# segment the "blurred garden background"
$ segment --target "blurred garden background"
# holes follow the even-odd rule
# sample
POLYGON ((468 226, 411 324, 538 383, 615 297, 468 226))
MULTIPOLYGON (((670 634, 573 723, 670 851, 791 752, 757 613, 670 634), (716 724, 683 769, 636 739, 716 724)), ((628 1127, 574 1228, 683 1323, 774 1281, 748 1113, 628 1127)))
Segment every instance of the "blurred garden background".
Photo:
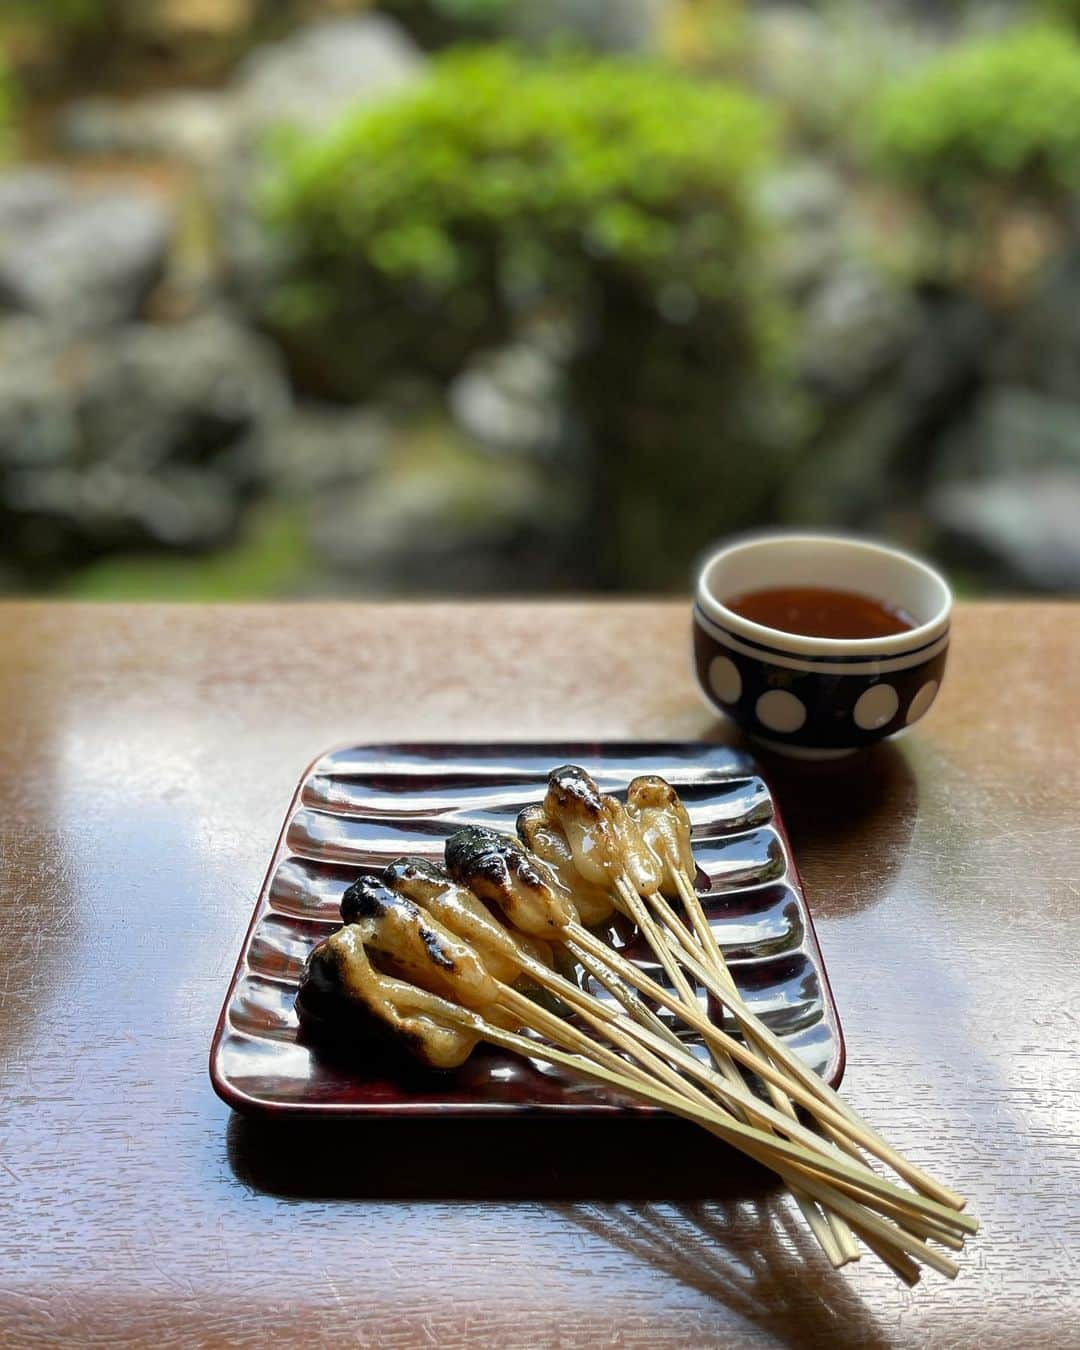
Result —
POLYGON ((937 558, 970 593, 1080 591, 1080 5, 1074 0, 829 0, 804 4, 701 0, 0 0, 0 591, 90 597, 203 599, 683 589, 698 551, 729 532, 768 525, 840 528, 882 535, 937 558))

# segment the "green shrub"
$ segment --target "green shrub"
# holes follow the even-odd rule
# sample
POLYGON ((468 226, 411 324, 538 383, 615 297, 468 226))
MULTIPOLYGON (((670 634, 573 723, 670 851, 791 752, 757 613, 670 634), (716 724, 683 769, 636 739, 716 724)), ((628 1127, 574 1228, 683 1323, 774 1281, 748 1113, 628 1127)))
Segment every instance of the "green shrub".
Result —
POLYGON ((0 53, 0 164, 9 158, 14 149, 17 94, 13 78, 0 53))
POLYGON ((745 295, 752 270, 745 265, 756 239, 750 199, 753 180, 768 155, 772 123, 763 105, 742 93, 640 62, 569 55, 536 63, 498 46, 440 57, 423 85, 388 104, 356 112, 325 136, 281 146, 278 179, 268 203, 269 219, 289 252, 288 279, 274 298, 273 315, 284 326, 356 334, 374 311, 394 310, 401 334, 363 332, 365 351, 381 343, 413 364, 426 353, 452 369, 462 349, 505 331, 516 307, 537 300, 577 303, 600 277, 615 277, 663 305, 688 309, 745 295), (442 334, 430 330, 437 315, 442 334))
POLYGON ((884 93, 876 110, 872 134, 877 162, 888 174, 938 200, 959 199, 973 187, 989 185, 1055 199, 1080 189, 1080 42, 1067 31, 1050 26, 1009 31, 948 53, 884 93))
POLYGON ((758 387, 776 313, 761 296, 761 237, 753 202, 760 171, 771 162, 773 115, 752 95, 641 60, 576 54, 530 60, 505 47, 488 47, 439 57, 425 83, 389 104, 356 112, 326 136, 279 146, 279 177, 266 206, 287 260, 269 312, 298 373, 325 393, 359 398, 396 369, 447 377, 475 348, 502 340, 527 316, 556 312, 579 333, 568 384, 594 458, 591 545, 600 575, 628 584, 682 584, 692 555, 729 523, 745 523, 760 499, 768 457, 749 429, 755 410, 770 404, 758 387))

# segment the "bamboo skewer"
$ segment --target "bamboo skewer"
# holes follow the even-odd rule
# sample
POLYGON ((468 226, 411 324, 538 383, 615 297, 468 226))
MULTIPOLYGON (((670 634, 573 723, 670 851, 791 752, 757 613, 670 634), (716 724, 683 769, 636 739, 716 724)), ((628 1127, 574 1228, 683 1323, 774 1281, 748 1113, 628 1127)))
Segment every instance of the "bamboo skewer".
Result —
MULTIPOLYGON (((662 859, 674 881, 692 926, 701 954, 716 976, 733 993, 737 993, 735 984, 721 949, 714 937, 696 891, 675 857, 665 849, 662 859)), ((824 1221, 829 1227, 832 1243, 841 1259, 833 1264, 843 1264, 860 1258, 859 1249, 845 1220, 830 1211, 824 1211, 824 1221)), ((821 1217, 811 1201, 798 1191, 792 1191, 796 1202, 822 1245, 826 1245, 819 1232, 821 1217)), ((795 1119, 795 1111, 787 1094, 772 1083, 766 1083, 767 1092, 775 1107, 783 1113, 795 1119)), ((646 898, 655 902, 662 920, 670 927, 677 919, 665 900, 658 894, 646 898)), ((747 1029, 748 1040, 761 1054, 767 1053, 759 1040, 747 1029)))
MULTIPOLYGON (((624 907, 644 935, 651 948, 687 1007, 694 1009, 699 1007, 697 998, 651 917, 646 906, 627 876, 616 879, 616 890, 624 907)), ((802 1192, 794 1190, 794 1197, 812 1232, 833 1266, 837 1268, 860 1255, 848 1228, 831 1223, 802 1192)), ((743 1085, 743 1080, 729 1055, 718 1053, 710 1047, 715 1064, 728 1080, 743 1085)), ((776 1105, 779 1099, 787 1103, 790 1112, 790 1103, 770 1083, 769 1090, 776 1105)))
MULTIPOLYGON (((837 1152, 830 1152, 826 1155, 840 1165, 831 1169, 831 1181, 849 1188, 864 1203, 876 1204, 881 1197, 891 1209, 905 1214, 910 1213, 949 1230, 967 1231, 970 1220, 917 1193, 904 1191, 866 1166, 863 1162, 845 1157, 837 1152)), ((752 1095, 743 1084, 744 1107, 768 1125, 781 1129, 790 1141, 802 1147, 806 1152, 808 1161, 815 1165, 826 1146, 824 1141, 796 1120, 786 1118, 752 1095)), ((692 1074, 704 1082, 710 1082, 714 1091, 726 1100, 735 1090, 686 1051, 678 1062, 683 1072, 692 1074)), ((666 1047, 638 1026, 624 1025, 619 1028, 624 1036, 645 1041, 659 1055, 668 1053, 666 1047)), ((606 1028, 600 1034, 618 1036, 606 1028)))
MULTIPOLYGON (((661 1058, 670 1053, 670 1047, 641 1027, 633 1027, 585 992, 524 954, 520 965, 614 1045, 639 1060, 648 1072, 663 1078, 671 1090, 689 1095, 707 1110, 714 1111, 715 1105, 661 1058), (645 1050, 633 1043, 635 1038, 645 1042, 645 1050)), ((939 1216, 940 1206, 920 1196, 903 1192, 858 1161, 843 1160, 843 1169, 830 1175, 829 1184, 838 1185, 860 1202, 877 1207, 902 1221, 907 1218, 925 1230, 925 1235, 950 1234, 946 1219, 939 1216)), ((816 1155, 829 1146, 795 1119, 785 1119, 752 1096, 742 1079, 734 1095, 731 1084, 717 1084, 714 1074, 682 1048, 676 1057, 684 1073, 693 1072, 724 1095, 729 1111, 739 1102, 759 1120, 761 1127, 782 1127, 805 1156, 795 1166, 808 1167, 818 1184, 822 1179, 816 1155)), ((600 1053, 608 1067, 620 1072, 626 1063, 562 1020, 508 986, 502 985, 503 1003, 528 1025, 586 1055, 600 1053)))
MULTIPOLYGON (((772 1170, 778 1170, 774 1150, 797 1162, 804 1151, 789 1141, 770 1136, 715 1109, 703 1107, 679 1093, 670 1092, 643 1072, 623 1063, 618 1068, 532 1040, 489 1023, 478 1014, 447 1001, 444 1016, 494 1044, 532 1058, 541 1058, 568 1068, 636 1098, 655 1104, 698 1124, 753 1156, 772 1170)), ((805 1178, 801 1185, 882 1241, 897 1247, 952 1278, 959 1271, 954 1262, 931 1250, 925 1243, 835 1191, 824 1178, 805 1178)), ((828 1159, 820 1159, 824 1170, 833 1166, 828 1159)))
MULTIPOLYGON (((674 882, 690 924, 683 925, 660 894, 645 897, 655 908, 658 917, 684 948, 688 948, 687 938, 695 939, 700 956, 729 993, 739 996, 719 945, 715 940, 693 883, 675 858, 665 849, 663 859, 674 882)), ((955 1250, 962 1249, 963 1240, 934 1219, 918 1216, 879 1197, 878 1208, 916 1236, 929 1237, 955 1250)), ((763 1054, 767 1053, 767 1044, 747 1018, 741 1024, 748 1041, 763 1054)), ((840 1217, 829 1213, 830 1222, 841 1245, 852 1244, 850 1229, 840 1217)), ((828 1134, 835 1148, 839 1141, 851 1155, 859 1156, 850 1139, 830 1128, 828 1134)), ((792 1111, 790 1100, 767 1082, 770 1098, 782 1110, 792 1111)), ((882 1256, 873 1235, 863 1228, 860 1235, 882 1256)), ((909 1278, 911 1271, 897 1270, 903 1279, 909 1278)))
POLYGON ((803 1102, 828 1127, 820 1108, 825 1107, 833 1127, 885 1162, 918 1189, 954 1209, 964 1209, 964 1198, 938 1182, 895 1150, 871 1127, 861 1120, 818 1075, 804 1065, 745 1004, 738 993, 720 988, 698 959, 684 948, 686 964, 708 990, 728 1006, 744 1028, 748 1024, 773 1059, 790 1071, 793 1077, 816 1098, 821 1107, 803 1102))
MULTIPOLYGON (((362 994, 363 951, 352 928, 332 950, 318 979, 334 978, 334 961, 346 959, 356 998, 400 1000, 400 1006, 519 1054, 562 1067, 696 1124, 773 1171, 785 1182, 827 1259, 836 1267, 859 1257, 858 1236, 908 1285, 919 1280, 920 1262, 953 1279, 958 1264, 931 1243, 957 1252, 979 1221, 960 1212, 964 1199, 905 1159, 838 1097, 746 1004, 724 959, 690 875, 689 819, 671 788, 655 779, 630 788, 630 811, 600 794, 584 770, 569 766, 551 774, 549 816, 530 807, 531 819, 517 828, 556 870, 532 867, 519 845, 490 830, 468 829, 447 842, 447 861, 453 879, 506 910, 512 928, 559 941, 610 999, 604 999, 536 958, 530 946, 483 930, 483 915, 443 889, 424 893, 450 908, 435 907, 424 928, 422 894, 411 918, 394 909, 390 928, 370 930, 377 950, 402 963, 420 974, 424 1000, 408 991, 362 994), (578 898, 570 857, 586 888, 609 887, 611 898, 580 891, 580 904, 601 919, 613 903, 633 921, 669 983, 662 983, 587 929, 566 897, 578 898), (443 972, 423 973, 423 948, 438 962, 436 947, 457 932, 478 950, 460 955, 460 981, 448 954, 443 972), (736 1020, 736 1036, 713 1023, 703 1000, 710 995, 736 1020), (516 987, 521 973, 559 1001, 535 1001, 516 987), (484 951, 506 963, 484 982, 469 962, 485 964, 484 951), (686 1045, 684 1027, 699 1035, 713 1063, 686 1045), (874 1169, 872 1159, 887 1164, 912 1190, 874 1169), (565 820, 570 844, 554 830, 565 820), (431 994, 432 987, 452 990, 447 997, 431 994), (761 1080, 751 1087, 744 1070, 761 1080)), ((440 876, 413 860, 402 860, 386 876, 412 892, 440 876)), ((392 912, 365 880, 349 902, 367 921, 392 912)), ((452 1062, 447 1043, 400 1025, 431 1063, 452 1062)), ((376 1014, 398 1027, 390 1010, 376 1014)), ((468 1055, 472 1039, 453 1055, 468 1055)))
MULTIPOLYGON (((770 1080, 788 1092, 792 1099, 812 1112, 823 1123, 827 1121, 878 1157, 873 1131, 863 1130, 821 1097, 798 1082, 785 1079, 773 1065, 699 1015, 692 1014, 662 987, 634 965, 580 926, 570 925, 575 940, 598 959, 607 961, 628 982, 653 1001, 667 1007, 707 1040, 713 1039, 721 1048, 764 1080, 770 1080)), ((944 1217, 955 1217, 956 1226, 971 1234, 978 1230, 978 1221, 959 1213, 959 1207, 947 1201, 936 1201, 923 1186, 918 1188, 944 1217)), ((908 1169, 922 1175, 913 1165, 907 1163, 908 1169)), ((945 1190, 928 1178, 935 1190, 945 1190)), ((809 1069, 807 1075, 816 1078, 809 1069)))
MULTIPOLYGON (((732 980, 730 992, 734 997, 727 1005, 740 1023, 745 1034, 756 1041, 763 1053, 772 1050, 770 1057, 790 1067, 793 1056, 745 1005, 732 980)), ((688 913, 701 941, 702 934, 699 924, 708 932, 708 923, 695 888, 681 867, 672 865, 672 872, 684 906, 688 913)), ((904 1159, 906 1166, 921 1177, 920 1182, 906 1177, 921 1189, 926 1185, 929 1191, 942 1201, 959 1209, 964 1208, 964 1197, 942 1186, 904 1159)), ((868 1124, 860 1119, 817 1075, 813 1075, 816 1084, 822 1084, 832 1096, 841 1112, 853 1123, 859 1123, 881 1146, 890 1147, 868 1124)), ((889 1158, 890 1164, 895 1167, 895 1159, 889 1158)))

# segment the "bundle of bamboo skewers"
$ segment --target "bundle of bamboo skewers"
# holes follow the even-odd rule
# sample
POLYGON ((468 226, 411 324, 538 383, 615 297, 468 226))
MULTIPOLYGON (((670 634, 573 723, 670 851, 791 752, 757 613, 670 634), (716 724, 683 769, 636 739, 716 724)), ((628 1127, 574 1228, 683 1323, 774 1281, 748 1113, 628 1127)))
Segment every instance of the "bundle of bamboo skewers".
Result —
POLYGON ((625 803, 604 794, 581 768, 566 765, 552 772, 543 803, 525 808, 518 820, 518 839, 485 829, 465 829, 446 841, 446 871, 420 859, 400 859, 377 878, 362 876, 346 893, 341 906, 345 926, 317 947, 307 963, 299 1001, 302 1016, 390 1039, 435 1068, 455 1067, 480 1040, 552 1065, 693 1122, 776 1172, 786 1182, 826 1257, 836 1268, 860 1256, 860 1240, 911 1285, 924 1264, 952 1278, 959 1267, 941 1248, 957 1251, 978 1226, 961 1197, 902 1156, 793 1053, 747 1006, 735 985, 696 892, 689 817, 671 785, 651 775, 631 782, 625 803), (618 910, 637 926, 667 979, 662 984, 592 931, 618 910), (731 1036, 706 1016, 701 990, 729 1013, 740 1033, 731 1036), (584 972, 603 997, 556 969, 553 949, 584 972), (709 1051, 710 1063, 695 1055, 678 1031, 695 1034, 709 1051), (522 990, 523 983, 548 994, 548 1006, 522 990))

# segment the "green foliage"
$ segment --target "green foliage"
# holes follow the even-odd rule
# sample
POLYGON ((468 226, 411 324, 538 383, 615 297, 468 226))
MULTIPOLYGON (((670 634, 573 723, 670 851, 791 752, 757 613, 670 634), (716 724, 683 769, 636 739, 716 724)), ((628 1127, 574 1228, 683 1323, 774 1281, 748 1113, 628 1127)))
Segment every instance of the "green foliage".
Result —
POLYGON ((886 92, 874 113, 872 136, 878 164, 888 173, 937 201, 960 197, 974 186, 985 184, 1057 198, 1080 189, 1080 42, 1066 30, 1050 26, 1013 30, 951 51, 886 92))
POLYGON ((349 118, 326 138, 291 149, 275 217, 306 244, 351 256, 359 248, 381 275, 446 292, 482 274, 493 234, 500 236, 524 271, 552 280, 578 280, 582 264, 591 257, 620 262, 659 282, 686 281, 710 293, 729 293, 735 281, 733 252, 746 225, 746 191, 765 151, 769 120, 761 106, 742 93, 690 81, 652 65, 572 57, 536 65, 500 48, 446 56, 420 90, 390 104, 349 118))
POLYGON ((303 593, 311 587, 316 571, 307 534, 307 524, 299 509, 275 505, 261 508, 253 516, 241 541, 210 556, 184 558, 138 555, 108 559, 83 568, 64 588, 64 594, 79 600, 128 601, 161 600, 203 602, 232 602, 303 593))
POLYGON ((16 120, 18 96, 14 80, 0 52, 0 165, 9 158, 14 150, 16 120))
POLYGON ((123 7, 115 0, 9 0, 9 8, 27 13, 42 27, 52 27, 58 30, 87 30, 103 28, 118 17, 123 7))
MULTIPOLYGON (((467 341, 491 338, 518 304, 554 300, 575 303, 599 283, 633 287, 659 306, 693 312, 702 305, 740 299, 754 270, 745 263, 756 242, 750 190, 771 149, 772 123, 768 111, 751 96, 716 83, 699 82, 653 63, 569 54, 534 62, 500 46, 443 55, 424 84, 390 103, 355 112, 324 137, 281 144, 277 182, 268 202, 269 218, 290 253, 289 279, 275 298, 273 318, 287 327, 334 330, 340 338, 372 306, 414 316, 424 331, 407 337, 411 361, 423 356, 433 317, 467 341)), ((453 341, 442 355, 456 360, 453 341)))

